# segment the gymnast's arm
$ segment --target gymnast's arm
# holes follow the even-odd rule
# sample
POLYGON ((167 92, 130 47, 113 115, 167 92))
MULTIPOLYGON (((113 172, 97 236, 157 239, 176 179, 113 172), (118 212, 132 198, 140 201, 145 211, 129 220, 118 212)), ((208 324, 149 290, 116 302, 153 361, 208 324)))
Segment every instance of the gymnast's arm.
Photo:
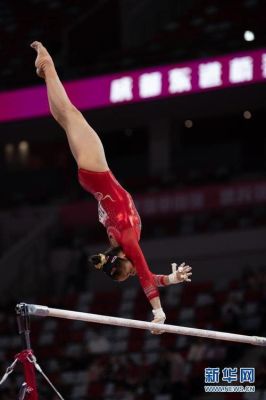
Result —
POLYGON ((153 322, 165 322, 165 315, 162 309, 158 289, 153 276, 148 266, 133 229, 128 229, 123 231, 121 235, 121 240, 120 244, 127 257, 131 260, 135 268, 142 287, 153 309, 154 318, 153 322))

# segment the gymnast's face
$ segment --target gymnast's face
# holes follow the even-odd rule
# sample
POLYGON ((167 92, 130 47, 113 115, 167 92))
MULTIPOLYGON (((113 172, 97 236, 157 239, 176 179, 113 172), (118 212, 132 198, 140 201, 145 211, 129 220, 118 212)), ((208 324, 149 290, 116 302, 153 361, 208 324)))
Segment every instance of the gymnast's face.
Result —
POLYGON ((131 261, 127 258, 123 252, 118 253, 118 257, 122 259, 121 262, 121 267, 119 276, 116 280, 120 282, 124 281, 130 277, 136 275, 136 271, 131 261))

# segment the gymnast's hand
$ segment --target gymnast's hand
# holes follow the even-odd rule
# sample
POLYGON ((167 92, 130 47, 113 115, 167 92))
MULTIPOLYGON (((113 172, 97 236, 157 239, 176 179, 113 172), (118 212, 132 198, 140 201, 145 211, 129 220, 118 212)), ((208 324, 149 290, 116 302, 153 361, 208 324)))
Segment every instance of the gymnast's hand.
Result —
POLYGON ((38 76, 44 79, 45 79, 45 71, 47 67, 52 66, 54 67, 54 64, 52 58, 45 47, 43 46, 41 42, 35 41, 30 46, 37 51, 37 56, 35 62, 36 72, 38 76))
POLYGON ((172 274, 169 274, 168 277, 169 284, 175 284, 183 282, 191 282, 191 278, 192 272, 191 273, 192 268, 184 262, 183 263, 179 265, 177 269, 176 270, 177 265, 176 263, 172 263, 172 274))
MULTIPOLYGON (((153 323, 157 323, 164 324, 166 317, 164 312, 162 308, 157 308, 159 309, 153 309, 152 312, 154 316, 154 319, 152 321, 153 323)), ((165 331, 161 330, 151 330, 151 333, 156 335, 161 334, 165 331)))

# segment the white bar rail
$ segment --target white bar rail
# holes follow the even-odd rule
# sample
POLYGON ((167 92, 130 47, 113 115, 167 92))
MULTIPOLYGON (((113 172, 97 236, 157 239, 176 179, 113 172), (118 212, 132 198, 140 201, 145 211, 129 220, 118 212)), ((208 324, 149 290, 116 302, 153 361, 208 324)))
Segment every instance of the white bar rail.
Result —
POLYGON ((74 311, 52 308, 40 305, 22 303, 18 306, 22 305, 26 306, 29 315, 44 317, 52 317, 90 322, 102 324, 111 325, 129 328, 133 328, 149 330, 163 330, 164 332, 176 334, 200 337, 211 339, 216 339, 235 342, 244 343, 255 345, 266 346, 266 337, 251 336, 208 330, 186 327, 155 323, 130 319, 114 317, 74 311))

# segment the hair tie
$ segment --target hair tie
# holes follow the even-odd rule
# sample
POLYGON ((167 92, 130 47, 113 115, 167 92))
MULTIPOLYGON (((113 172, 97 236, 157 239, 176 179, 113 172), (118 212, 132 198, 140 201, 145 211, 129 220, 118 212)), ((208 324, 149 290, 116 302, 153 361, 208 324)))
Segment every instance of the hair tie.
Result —
POLYGON ((95 268, 101 270, 106 262, 107 262, 106 257, 104 254, 99 253, 98 255, 100 258, 100 262, 97 264, 95 264, 95 268))

